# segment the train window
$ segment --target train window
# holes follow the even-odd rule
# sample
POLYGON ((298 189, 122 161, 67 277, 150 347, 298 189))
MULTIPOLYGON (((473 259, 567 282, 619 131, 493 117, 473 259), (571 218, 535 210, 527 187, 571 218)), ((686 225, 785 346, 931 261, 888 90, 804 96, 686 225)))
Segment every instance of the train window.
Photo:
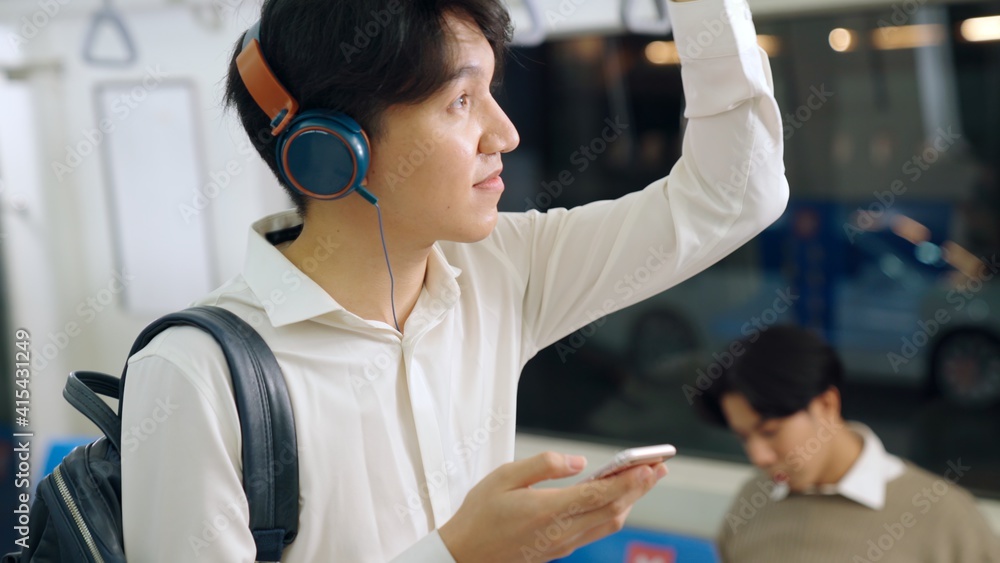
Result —
MULTIPOLYGON (((539 353, 524 369, 519 391, 519 430, 625 445, 672 442, 684 453, 744 461, 740 444, 726 431, 709 427, 698 418, 684 389, 715 361, 712 355, 755 329, 750 320, 761 317, 778 298, 790 305, 764 321, 796 323, 818 329, 836 347, 846 366, 844 416, 871 425, 890 451, 938 473, 957 458, 972 468, 961 484, 981 494, 1000 498, 1000 358, 1000 285, 993 279, 1000 268, 1000 96, 1000 42, 968 20, 1000 14, 1000 3, 929 5, 913 14, 886 9, 859 14, 756 18, 761 44, 770 55, 778 101, 784 117, 785 161, 792 195, 785 214, 755 239, 704 272, 658 296, 600 320, 539 353)), ((506 158, 509 190, 501 204, 503 211, 565 207, 621 196, 667 174, 680 154, 684 103, 676 51, 668 38, 601 35, 552 39, 540 47, 513 51, 499 100, 521 132, 522 148, 506 158), (582 146, 614 123, 615 139, 599 146, 582 146)))

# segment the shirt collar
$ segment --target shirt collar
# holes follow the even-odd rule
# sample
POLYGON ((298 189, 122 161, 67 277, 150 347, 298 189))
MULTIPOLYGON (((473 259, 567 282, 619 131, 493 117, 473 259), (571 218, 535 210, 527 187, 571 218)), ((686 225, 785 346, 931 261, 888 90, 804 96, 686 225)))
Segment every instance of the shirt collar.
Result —
MULTIPOLYGON (((330 313, 347 311, 305 273, 293 264, 268 240, 267 235, 280 231, 293 229, 302 225, 302 218, 292 209, 267 216, 253 223, 250 228, 243 277, 265 311, 272 325, 278 327, 313 318, 330 313)), ((432 296, 450 296, 438 300, 448 305, 453 305, 459 292, 457 278, 462 270, 450 265, 439 246, 435 243, 429 256, 427 274, 425 278, 425 289, 432 296)))
POLYGON ((902 461, 897 457, 887 453, 880 439, 865 425, 851 422, 848 426, 863 438, 863 448, 859 457, 837 485, 837 492, 843 496, 875 510, 881 510, 885 504, 886 490, 888 483, 900 475, 903 470, 902 461))
MULTIPOLYGON (((881 510, 885 505, 887 484, 904 472, 904 464, 899 458, 886 452, 880 439, 865 425, 851 421, 847 427, 859 435, 863 441, 863 447, 859 457, 839 482, 833 485, 822 485, 803 494, 838 494, 875 510, 881 510)), ((777 501, 788 497, 789 491, 787 483, 780 483, 772 490, 771 498, 777 501)))

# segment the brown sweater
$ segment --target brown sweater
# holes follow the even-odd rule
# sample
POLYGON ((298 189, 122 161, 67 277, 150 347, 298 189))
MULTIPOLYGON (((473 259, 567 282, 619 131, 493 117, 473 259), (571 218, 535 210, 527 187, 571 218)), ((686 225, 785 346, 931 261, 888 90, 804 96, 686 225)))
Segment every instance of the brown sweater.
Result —
POLYGON ((765 476, 752 478, 742 489, 725 517, 719 539, 721 560, 728 563, 1000 563, 1000 538, 991 529, 968 492, 938 476, 907 463, 905 472, 887 485, 885 508, 877 511, 838 495, 790 495, 783 500, 774 501, 767 495, 769 479, 765 476))

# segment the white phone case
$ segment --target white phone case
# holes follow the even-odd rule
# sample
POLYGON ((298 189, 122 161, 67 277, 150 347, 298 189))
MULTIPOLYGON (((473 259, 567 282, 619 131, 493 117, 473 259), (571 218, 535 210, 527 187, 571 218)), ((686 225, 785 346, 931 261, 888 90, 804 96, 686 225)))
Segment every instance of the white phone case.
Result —
POLYGON ((676 449, 672 444, 657 445, 633 448, 620 451, 607 463, 598 468, 585 481, 603 478, 625 470, 633 466, 656 463, 670 459, 676 455, 676 449))

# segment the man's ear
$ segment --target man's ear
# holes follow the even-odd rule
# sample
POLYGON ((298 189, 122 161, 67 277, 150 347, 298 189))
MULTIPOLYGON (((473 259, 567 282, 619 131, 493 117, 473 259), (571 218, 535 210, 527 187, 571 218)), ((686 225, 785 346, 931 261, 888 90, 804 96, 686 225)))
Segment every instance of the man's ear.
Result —
POLYGON ((828 389, 813 399, 810 404, 810 410, 815 414, 827 419, 837 419, 841 417, 841 407, 842 403, 839 389, 831 385, 828 389))

